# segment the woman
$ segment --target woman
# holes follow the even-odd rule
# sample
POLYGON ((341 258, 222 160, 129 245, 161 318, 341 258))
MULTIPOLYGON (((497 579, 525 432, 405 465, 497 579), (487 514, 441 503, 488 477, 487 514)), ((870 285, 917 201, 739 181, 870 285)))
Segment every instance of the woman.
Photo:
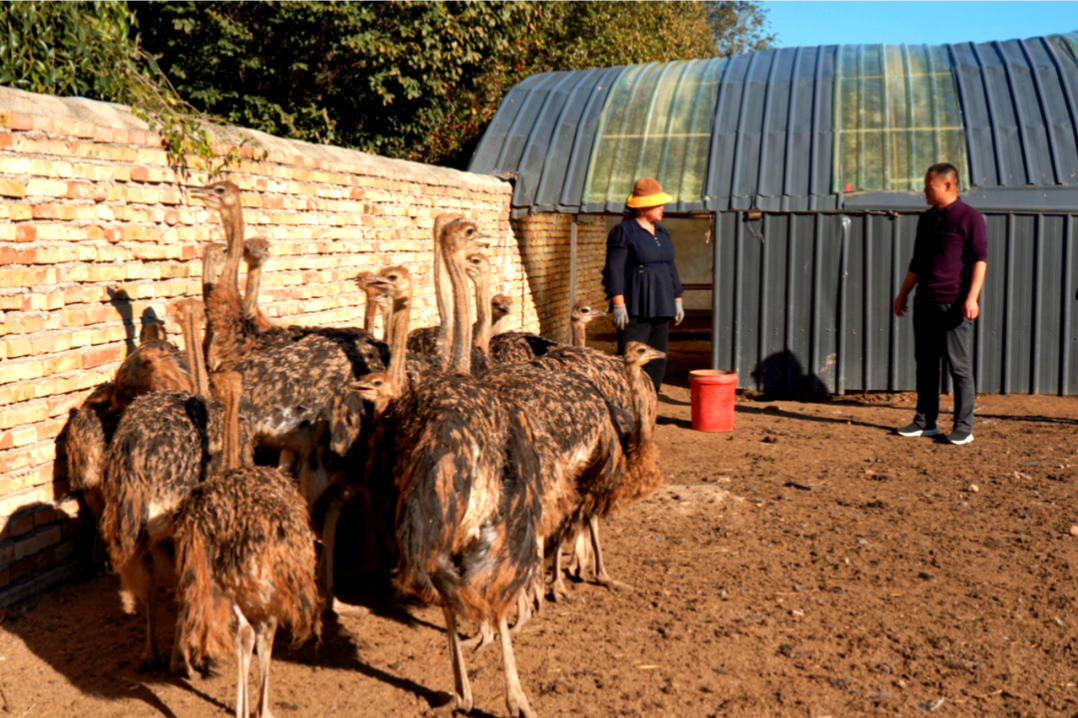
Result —
MULTIPOLYGON (((684 319, 683 290, 675 263, 675 248, 666 230, 658 222, 663 218, 664 204, 673 200, 654 179, 643 178, 636 181, 626 205, 634 215, 613 228, 608 235, 606 261, 603 273, 603 281, 612 306, 612 319, 617 329, 618 353, 623 355, 627 342, 639 341, 667 353, 669 321, 672 317, 676 326, 684 319)), ((644 368, 651 377, 658 393, 665 373, 666 359, 649 362, 644 368)))

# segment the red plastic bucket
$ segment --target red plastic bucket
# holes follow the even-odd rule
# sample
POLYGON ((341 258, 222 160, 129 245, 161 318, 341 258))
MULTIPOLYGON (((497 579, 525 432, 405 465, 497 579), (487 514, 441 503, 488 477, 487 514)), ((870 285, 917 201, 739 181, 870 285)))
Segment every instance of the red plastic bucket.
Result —
POLYGON ((736 373, 722 370, 692 370, 690 375, 692 418, 692 426, 694 430, 709 432, 731 432, 734 427, 734 408, 738 378, 736 373))

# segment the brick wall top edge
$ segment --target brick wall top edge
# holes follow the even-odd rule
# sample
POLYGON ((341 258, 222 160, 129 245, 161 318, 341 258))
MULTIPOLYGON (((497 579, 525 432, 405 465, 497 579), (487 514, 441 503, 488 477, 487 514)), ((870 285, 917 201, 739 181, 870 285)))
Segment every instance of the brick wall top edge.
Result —
MULTIPOLYGON (((250 136, 273 156, 294 165, 313 169, 331 165, 370 168, 386 176, 435 178, 449 184, 487 187, 499 192, 512 192, 509 183, 493 176, 476 174, 448 168, 368 154, 360 151, 281 138, 259 131, 234 127, 223 129, 226 134, 238 132, 250 136)), ((133 115, 127 106, 82 98, 65 98, 34 93, 0 86, 0 111, 12 114, 49 118, 88 124, 101 127, 149 132, 148 125, 133 115)))

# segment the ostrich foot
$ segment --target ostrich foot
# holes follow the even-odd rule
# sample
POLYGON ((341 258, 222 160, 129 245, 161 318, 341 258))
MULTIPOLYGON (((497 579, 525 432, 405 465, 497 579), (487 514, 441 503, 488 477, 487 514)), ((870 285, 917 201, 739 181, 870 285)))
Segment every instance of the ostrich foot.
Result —
POLYGON ((469 639, 462 641, 462 646, 476 653, 480 652, 494 641, 495 635, 492 626, 489 622, 484 620, 480 626, 479 631, 476 635, 469 639))
POLYGON ((595 580, 596 584, 603 586, 611 590, 620 590, 624 591, 635 592, 635 589, 629 585, 611 578, 609 575, 603 574, 604 575, 597 576, 595 580))
POLYGON ((470 713, 473 707, 473 700, 466 701, 455 693, 451 693, 448 702, 433 709, 434 715, 446 718, 452 718, 456 712, 470 713))
POLYGON ((334 597, 325 610, 326 614, 338 616, 361 617, 365 617, 371 613, 369 608, 362 606, 357 606, 345 603, 334 597))

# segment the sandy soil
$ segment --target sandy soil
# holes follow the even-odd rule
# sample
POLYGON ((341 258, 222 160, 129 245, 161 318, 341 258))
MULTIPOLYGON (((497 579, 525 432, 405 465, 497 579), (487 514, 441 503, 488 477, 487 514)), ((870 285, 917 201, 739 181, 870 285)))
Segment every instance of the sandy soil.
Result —
MULTIPOLYGON (((889 433, 912 417, 912 395, 867 395, 797 400, 787 397, 741 396, 733 434, 692 432, 686 370, 706 365, 706 343, 682 344, 660 407, 666 487, 603 525, 609 571, 632 588, 615 590, 573 582, 569 601, 547 605, 514 643, 524 687, 539 716, 919 716, 1077 716, 1078 707, 1078 615, 1075 610, 1078 508, 1078 398, 981 395, 974 443, 958 448, 889 433)), ((9 608, 0 618, 0 716, 157 716, 198 718, 227 715, 233 708, 234 665, 227 661, 212 678, 189 681, 136 671, 143 621, 121 613, 114 576, 100 575, 9 608)), ((453 684, 439 610, 396 601, 384 586, 341 586, 360 610, 326 626, 322 644, 293 651, 279 634, 272 674, 273 711, 278 716, 428 716, 453 684)), ((506 716, 498 647, 468 656, 478 716, 506 716)))

